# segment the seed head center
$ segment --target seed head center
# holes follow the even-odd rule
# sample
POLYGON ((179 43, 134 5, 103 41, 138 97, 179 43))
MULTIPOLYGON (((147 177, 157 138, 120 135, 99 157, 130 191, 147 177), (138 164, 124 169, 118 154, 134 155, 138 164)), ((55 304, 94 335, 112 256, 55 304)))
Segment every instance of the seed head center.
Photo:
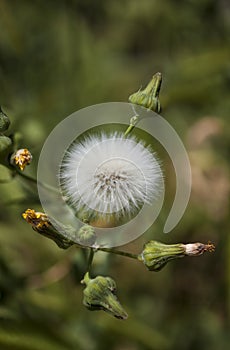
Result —
POLYGON ((94 177, 94 192, 96 196, 100 198, 103 202, 111 203, 115 201, 121 206, 121 196, 123 202, 126 203, 129 201, 128 194, 127 190, 130 186, 129 182, 131 173, 134 171, 135 166, 131 163, 125 159, 116 158, 114 159, 110 159, 103 163, 98 166, 95 172, 94 177))
POLYGON ((123 182, 127 180, 127 174, 123 173, 120 174, 115 172, 109 172, 101 171, 103 172, 96 173, 94 177, 95 177, 95 186, 94 184, 95 189, 98 188, 102 190, 106 190, 107 192, 116 191, 117 186, 121 185, 122 183, 123 182))

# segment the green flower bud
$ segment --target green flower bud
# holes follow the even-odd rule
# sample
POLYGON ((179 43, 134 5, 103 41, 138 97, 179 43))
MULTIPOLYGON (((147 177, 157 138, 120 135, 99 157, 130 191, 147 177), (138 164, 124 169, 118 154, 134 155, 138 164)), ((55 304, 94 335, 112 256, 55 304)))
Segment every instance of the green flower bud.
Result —
POLYGON ((2 111, 1 106, 0 107, 0 132, 4 132, 8 129, 10 125, 10 121, 7 115, 2 111))
POLYGON ((12 149, 12 141, 9 137, 2 135, 0 135, 0 164, 7 165, 5 166, 9 165, 8 157, 12 149))
POLYGON ((8 137, 6 136, 0 135, 0 154, 6 153, 10 148, 12 144, 12 140, 8 137))
POLYGON ((82 226, 78 232, 77 234, 78 240, 78 241, 81 245, 86 246, 92 247, 96 241, 97 236, 96 236, 94 228, 92 226, 85 224, 87 225, 82 226))
POLYGON ((138 256, 138 259, 143 262, 148 269, 148 270, 153 271, 158 271, 162 269, 169 261, 176 258, 180 258, 185 256, 185 249, 183 244, 174 244, 170 245, 164 244, 160 242, 154 241, 152 240, 145 244, 143 252, 138 256))
POLYGON ((88 271, 83 279, 82 283, 86 285, 86 287, 83 292, 84 296, 83 303, 89 310, 103 310, 109 313, 113 316, 120 319, 127 319, 128 316, 126 312, 122 307, 117 298, 115 294, 116 288, 116 283, 112 278, 108 277, 98 276, 94 279, 90 279, 88 271))
POLYGON ((194 243, 184 244, 180 243, 176 244, 164 244, 160 242, 154 241, 152 240, 145 244, 144 249, 142 253, 138 255, 138 259, 144 263, 148 270, 153 271, 159 271, 170 261, 177 258, 181 258, 185 256, 197 256, 202 255, 205 251, 212 252, 215 250, 215 246, 212 243, 208 242, 208 244, 198 243, 194 243))
POLYGON ((144 90, 140 90, 129 96, 129 101, 134 104, 140 105, 155 112, 159 113, 160 111, 159 93, 161 87, 162 77, 161 73, 156 73, 152 78, 152 79, 149 83, 144 90))

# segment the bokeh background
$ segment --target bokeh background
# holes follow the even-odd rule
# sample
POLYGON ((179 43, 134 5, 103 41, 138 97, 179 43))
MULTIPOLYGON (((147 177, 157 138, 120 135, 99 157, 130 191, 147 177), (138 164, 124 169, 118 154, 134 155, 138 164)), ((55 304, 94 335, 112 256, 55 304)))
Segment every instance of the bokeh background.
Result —
MULTIPOLYGON (((145 241, 155 239, 168 243, 181 242, 212 241, 216 246, 216 252, 199 257, 173 261, 159 273, 149 272, 139 262, 102 253, 96 255, 93 273, 109 275, 117 281, 119 298, 130 315, 127 321, 117 320, 102 312, 90 312, 82 306, 82 287, 80 281, 85 271, 84 256, 75 247, 65 251, 58 248, 55 243, 36 234, 20 215, 27 208, 41 209, 37 198, 36 187, 17 177, 8 183, 0 185, 0 348, 4 350, 60 350, 69 349, 92 350, 112 349, 116 350, 169 349, 187 350, 192 349, 227 350, 230 342, 230 295, 229 174, 230 138, 229 116, 230 104, 230 3, 226 0, 101 0, 97 1, 89 0, 33 0, 0 0, 0 102, 12 121, 10 133, 17 131, 22 135, 21 146, 31 150, 35 159, 25 173, 35 176, 38 157, 44 141, 54 126, 72 112, 92 104, 114 101, 126 101, 129 95, 147 83, 155 72, 162 71, 163 81, 160 98, 162 107, 162 114, 177 131, 186 146, 192 164, 193 184, 191 199, 183 218, 174 231, 167 235, 162 232, 175 192, 175 178, 171 161, 164 154, 163 165, 166 176, 166 202, 158 220, 144 236, 123 249, 140 252, 145 241)), ((0 180, 9 179, 8 171, 0 167, 0 180)))

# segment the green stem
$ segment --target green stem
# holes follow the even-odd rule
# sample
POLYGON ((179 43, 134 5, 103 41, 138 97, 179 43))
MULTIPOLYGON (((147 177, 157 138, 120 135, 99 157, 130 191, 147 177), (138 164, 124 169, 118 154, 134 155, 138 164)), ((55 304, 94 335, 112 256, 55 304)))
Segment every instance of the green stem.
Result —
POLYGON ((127 136, 130 132, 131 134, 131 132, 135 127, 135 125, 129 125, 127 129, 126 130, 124 135, 127 136))
POLYGON ((97 248, 97 250, 105 252, 114 254, 122 256, 124 256, 134 259, 138 260, 138 255, 136 254, 131 253, 117 250, 115 250, 111 248, 97 248))
POLYGON ((136 111, 134 106, 133 105, 133 110, 135 114, 133 115, 135 116, 131 117, 129 126, 128 127, 125 132, 125 136, 127 136, 135 127, 139 120, 139 116, 136 111))
MULTIPOLYGON (((37 185, 39 185, 46 189, 47 189, 53 192, 59 192, 55 188, 45 183, 43 183, 37 180, 37 179, 30 176, 24 173, 23 173, 16 168, 14 168, 14 170, 16 173, 16 174, 20 176, 26 180, 37 185)), ((11 169, 12 171, 12 168, 11 169)))
POLYGON ((90 248, 88 259, 87 271, 90 273, 90 271, 94 255, 94 249, 92 248, 90 248))
POLYGON ((14 170, 17 174, 18 175, 19 175, 30 182, 35 183, 33 184, 37 184, 37 180, 34 178, 30 176, 25 174, 18 170, 19 169, 14 168, 14 170))

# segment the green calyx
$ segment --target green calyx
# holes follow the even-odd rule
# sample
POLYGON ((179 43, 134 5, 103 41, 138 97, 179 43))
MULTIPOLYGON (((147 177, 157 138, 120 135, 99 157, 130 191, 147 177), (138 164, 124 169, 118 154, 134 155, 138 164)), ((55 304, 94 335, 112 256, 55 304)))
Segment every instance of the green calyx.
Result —
POLYGON ((138 259, 143 262, 148 269, 148 270, 153 271, 159 271, 171 260, 178 258, 184 257, 185 255, 185 250, 183 244, 174 244, 170 245, 161 243, 162 242, 155 241, 151 240, 153 241, 150 241, 144 245, 144 249, 140 255, 139 253, 138 259))
POLYGON ((83 303, 88 309, 93 311, 96 310, 103 310, 107 312, 113 316, 119 319, 127 319, 128 315, 121 305, 117 298, 115 294, 116 290, 116 284, 114 280, 109 277, 98 276, 92 280, 89 276, 89 273, 87 272, 84 277, 82 283, 86 285, 86 287, 83 292, 84 296, 83 303))
POLYGON ((151 80, 148 84, 145 89, 141 90, 139 90, 136 92, 129 96, 129 102, 142 106, 153 111, 157 113, 159 113, 161 108, 160 105, 159 98, 159 94, 161 86, 162 78, 162 74, 158 72, 153 76, 151 80))

